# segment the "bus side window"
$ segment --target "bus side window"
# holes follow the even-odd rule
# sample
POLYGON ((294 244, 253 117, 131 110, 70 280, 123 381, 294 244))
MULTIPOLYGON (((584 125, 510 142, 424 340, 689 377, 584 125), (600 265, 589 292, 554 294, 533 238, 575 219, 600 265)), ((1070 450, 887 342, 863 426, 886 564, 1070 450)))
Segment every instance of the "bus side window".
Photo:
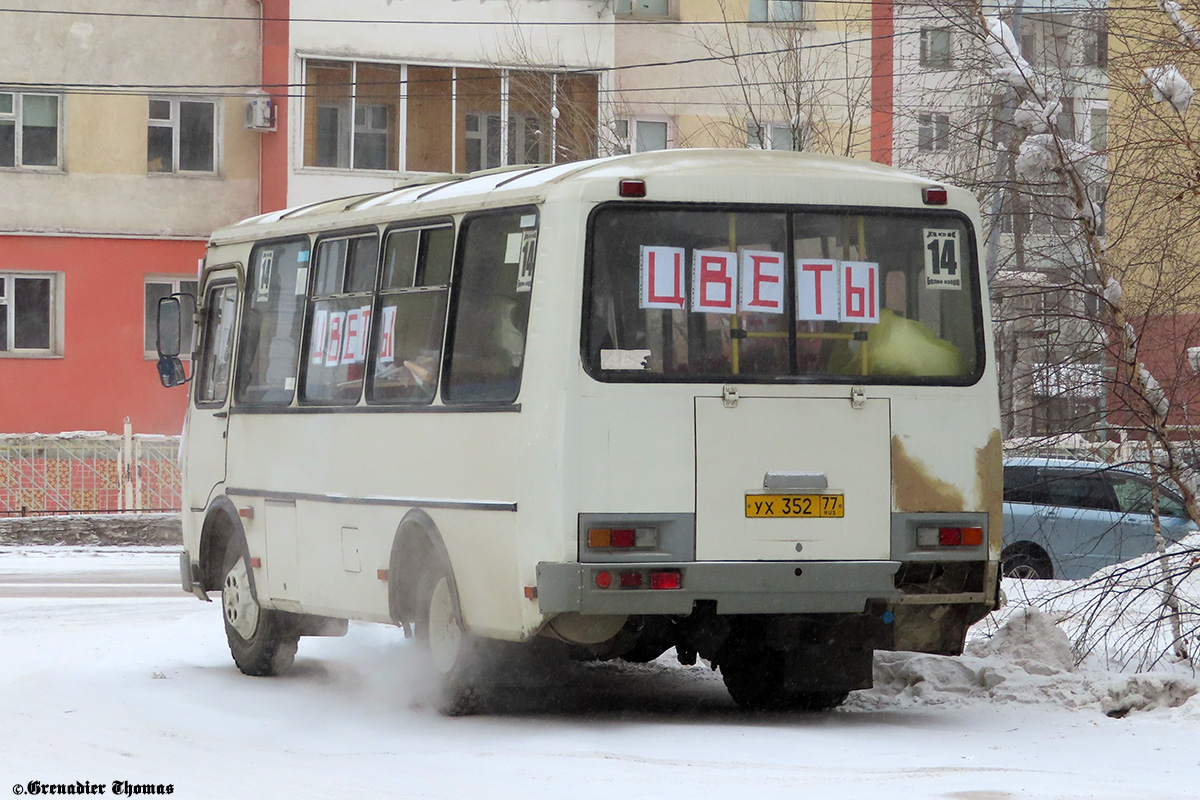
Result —
POLYGON ((443 399, 448 403, 511 403, 516 400, 520 387, 537 239, 537 214, 535 209, 527 207, 468 217, 461 225, 460 260, 454 278, 454 313, 447 342, 448 354, 445 368, 443 399))
POLYGON ((317 244, 313 266, 311 311, 306 340, 301 401, 307 403, 350 405, 357 403, 361 393, 366 365, 378 247, 377 235, 366 234, 322 239, 317 244))
POLYGON ((303 282, 297 292, 297 282, 307 280, 310 245, 308 237, 262 243, 253 250, 247 277, 234 397, 239 403, 289 405, 294 395, 303 315, 303 282))
POLYGON ((381 285, 371 373, 367 394, 368 403, 429 404, 436 394, 440 366, 450 271, 453 258, 454 227, 447 225, 438 227, 392 231, 387 237, 384 253, 384 277, 381 285))
POLYGON ((210 289, 208 293, 202 343, 202 350, 197 368, 196 393, 195 402, 199 405, 224 404, 229 387, 234 325, 236 318, 237 287, 233 284, 224 284, 210 289))

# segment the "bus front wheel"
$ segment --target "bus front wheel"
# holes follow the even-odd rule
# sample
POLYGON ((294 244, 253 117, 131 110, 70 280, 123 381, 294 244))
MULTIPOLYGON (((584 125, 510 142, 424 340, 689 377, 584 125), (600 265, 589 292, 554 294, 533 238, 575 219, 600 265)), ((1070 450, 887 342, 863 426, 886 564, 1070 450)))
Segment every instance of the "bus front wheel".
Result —
POLYGON ((243 674, 255 676, 271 676, 285 671, 292 665, 297 649, 299 636, 283 615, 259 605, 251 589, 247 555, 243 547, 232 542, 226 549, 223 565, 222 592, 222 604, 224 623, 228 644, 235 663, 243 674))

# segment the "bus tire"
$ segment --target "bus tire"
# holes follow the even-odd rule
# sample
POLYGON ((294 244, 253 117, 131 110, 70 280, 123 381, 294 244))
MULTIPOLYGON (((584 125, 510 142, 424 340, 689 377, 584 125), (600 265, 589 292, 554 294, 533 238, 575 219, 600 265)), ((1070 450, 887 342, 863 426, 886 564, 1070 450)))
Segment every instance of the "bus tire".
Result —
POLYGON ((477 643, 465 630, 448 568, 434 562, 422 570, 418 598, 419 615, 416 627, 416 636, 435 679, 435 701, 440 712, 450 717, 475 712, 479 700, 475 680, 475 669, 477 658, 477 643))
POLYGON ((283 615, 259 605, 250 585, 248 559, 244 546, 239 542, 230 542, 225 551, 222 574, 222 607, 225 630, 230 651, 234 661, 241 672, 253 676, 273 676, 286 671, 294 662, 299 636, 283 615))
POLYGON ((848 695, 848 690, 787 691, 787 655, 784 651, 757 648, 728 655, 720 663, 722 678, 731 697, 742 708, 758 711, 825 711, 840 705, 848 695))

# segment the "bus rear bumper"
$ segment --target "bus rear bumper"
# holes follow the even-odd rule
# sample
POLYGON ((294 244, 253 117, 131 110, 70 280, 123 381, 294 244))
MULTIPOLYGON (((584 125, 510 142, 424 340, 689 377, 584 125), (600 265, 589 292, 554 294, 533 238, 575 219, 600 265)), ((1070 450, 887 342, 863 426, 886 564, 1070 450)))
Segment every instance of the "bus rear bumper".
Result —
POLYGON ((717 614, 809 614, 862 613, 870 601, 896 602, 900 596, 893 579, 901 564, 897 561, 790 561, 786 562, 667 562, 587 564, 544 562, 537 566, 537 596, 540 611, 545 614, 572 612, 583 614, 690 614, 697 602, 715 602, 717 614), (658 583, 665 588, 649 588, 658 583))

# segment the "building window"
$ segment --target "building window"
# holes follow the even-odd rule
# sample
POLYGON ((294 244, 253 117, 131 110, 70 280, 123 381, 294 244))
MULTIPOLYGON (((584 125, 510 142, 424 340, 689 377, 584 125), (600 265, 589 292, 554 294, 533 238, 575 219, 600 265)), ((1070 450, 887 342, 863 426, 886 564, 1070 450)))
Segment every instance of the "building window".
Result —
POLYGON ((429 172, 462 172, 516 164, 561 163, 594 156, 597 148, 598 80, 595 75, 564 74, 542 71, 324 61, 306 61, 303 165, 330 169, 429 172))
POLYGON ((930 28, 921 28, 920 37, 920 49, 919 60, 920 66, 931 69, 950 69, 953 65, 953 34, 950 28, 930 28))
MULTIPOLYGON (((191 294, 194 298, 198 296, 198 282, 194 279, 187 279, 171 276, 147 276, 144 285, 144 356, 149 359, 157 359, 157 312, 159 300, 177 293, 191 294)), ((185 359, 189 357, 193 346, 191 326, 185 326, 180 356, 185 359)))
POLYGON ((0 167, 28 168, 33 167, 45 167, 58 168, 61 161, 60 146, 61 138, 60 133, 61 117, 59 96, 0 92, 0 167))
POLYGON ((1098 152, 1103 152, 1107 150, 1108 146, 1107 119, 1107 107, 1093 107, 1089 114, 1089 139, 1092 150, 1098 152))
POLYGON ((633 152, 643 152, 668 149, 668 123, 664 121, 629 119, 614 119, 613 124, 614 141, 613 154, 627 154, 633 152))
POLYGON ((1083 38, 1082 57, 1084 66, 1094 67, 1100 69, 1107 69, 1108 53, 1108 39, 1107 20, 1099 19, 1086 26, 1082 34, 1083 38))
POLYGON ((944 113, 923 112, 918 115, 918 135, 917 150, 926 152, 943 151, 949 149, 949 140, 950 126, 949 115, 944 113))
POLYGON ((800 22, 806 18, 803 0, 750 0, 749 7, 748 22, 800 22))
POLYGON ((670 0, 617 0, 615 12, 616 16, 639 16, 668 17, 670 12, 670 0))
POLYGON ((149 103, 147 170, 152 173, 213 173, 217 171, 217 134, 218 118, 217 105, 214 101, 171 98, 150 98, 149 103))
MULTIPOLYGON (((466 162, 465 167, 468 172, 499 167, 506 163, 501 160, 503 134, 500 115, 475 111, 466 113, 464 131, 466 162)), ((549 126, 542 124, 534 114, 509 114, 508 121, 507 164, 512 165, 544 163, 543 151, 549 152, 548 142, 543 146, 549 126)))
POLYGON ((759 125, 752 123, 747 123, 747 147, 751 149, 762 149, 792 151, 799 151, 804 149, 805 130, 802 126, 795 129, 789 124, 775 124, 759 125))
POLYGON ((1076 139, 1077 133, 1075 114, 1075 100, 1071 97, 1060 97, 1061 109, 1056 119, 1056 131, 1059 136, 1065 139, 1072 140, 1076 139))
POLYGON ((311 61, 306 64, 305 145, 304 164, 308 166, 363 170, 399 170, 399 123, 402 70, 401 65, 311 61))
POLYGON ((61 284, 61 275, 57 273, 0 273, 0 355, 33 355, 50 356, 60 354, 61 327, 58 322, 58 288, 61 284))

